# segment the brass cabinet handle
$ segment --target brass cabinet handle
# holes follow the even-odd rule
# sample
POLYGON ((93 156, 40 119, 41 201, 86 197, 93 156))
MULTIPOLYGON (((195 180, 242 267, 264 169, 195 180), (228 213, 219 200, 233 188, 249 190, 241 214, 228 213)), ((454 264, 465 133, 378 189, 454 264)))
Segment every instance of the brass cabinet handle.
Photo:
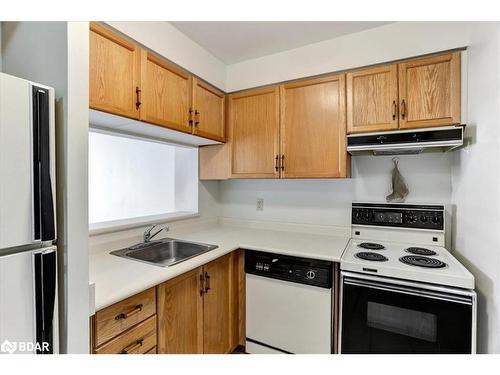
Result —
POLYGON ((285 155, 281 155, 281 161, 280 165, 281 171, 284 171, 285 170, 285 166, 284 162, 285 158, 285 155))
POLYGON ((276 155, 275 158, 275 169, 277 173, 279 170, 279 155, 276 155))
POLYGON ((121 352, 121 354, 129 354, 143 345, 144 339, 145 338, 141 338, 136 341, 123 349, 121 352))
POLYGON ((121 313, 116 316, 115 319, 116 320, 126 319, 142 311, 143 307, 143 305, 141 304, 139 304, 132 310, 127 313, 121 313))
POLYGON ((136 87, 136 109, 139 109, 142 103, 141 102, 141 94, 142 90, 137 86, 136 87))
POLYGON ((401 103, 401 118, 404 119, 406 115, 406 104, 404 98, 401 103))
POLYGON ((205 292, 204 287, 204 283, 205 279, 203 274, 200 274, 200 296, 204 296, 203 295, 205 292))
POLYGON ((191 107, 189 110, 189 126, 192 127, 193 125, 193 121, 192 116, 193 110, 191 107))
POLYGON ((200 113, 199 111, 195 109, 195 111, 194 112, 196 117, 195 118, 194 126, 197 127, 198 127, 199 122, 200 124, 199 117, 200 113))
POLYGON ((211 289, 210 286, 210 276, 206 271, 205 273, 205 291, 203 292, 207 293, 209 293, 207 292, 211 289))
POLYGON ((396 101, 393 101, 393 112, 392 116, 393 120, 395 120, 397 115, 397 106, 396 101))

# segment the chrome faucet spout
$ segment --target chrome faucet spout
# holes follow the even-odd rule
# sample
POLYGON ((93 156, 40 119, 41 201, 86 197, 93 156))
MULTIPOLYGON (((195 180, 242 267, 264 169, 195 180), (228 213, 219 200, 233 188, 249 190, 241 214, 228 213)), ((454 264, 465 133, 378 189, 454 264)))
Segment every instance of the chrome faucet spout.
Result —
POLYGON ((167 231, 169 231, 169 227, 167 226, 165 226, 154 233, 152 235, 151 232, 154 228, 158 227, 158 224, 153 224, 145 230, 143 234, 143 242, 146 243, 150 242, 153 237, 154 237, 164 230, 167 231))

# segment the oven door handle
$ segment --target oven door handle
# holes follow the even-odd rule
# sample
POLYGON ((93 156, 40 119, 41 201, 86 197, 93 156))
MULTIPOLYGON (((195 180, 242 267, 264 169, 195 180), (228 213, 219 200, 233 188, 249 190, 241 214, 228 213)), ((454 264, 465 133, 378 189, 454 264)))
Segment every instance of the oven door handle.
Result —
POLYGON ((416 289, 400 286, 385 284, 374 282, 348 278, 344 278, 343 282, 344 284, 357 286, 374 289, 397 293, 417 296, 422 297, 431 298, 444 301, 469 305, 472 305, 472 299, 464 296, 460 296, 443 293, 424 290, 416 289))

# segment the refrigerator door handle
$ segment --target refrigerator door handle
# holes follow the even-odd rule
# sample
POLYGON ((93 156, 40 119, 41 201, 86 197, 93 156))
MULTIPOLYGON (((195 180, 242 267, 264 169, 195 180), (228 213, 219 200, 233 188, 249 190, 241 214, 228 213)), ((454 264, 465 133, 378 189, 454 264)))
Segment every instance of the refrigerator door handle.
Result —
POLYGON ((43 88, 33 86, 33 156, 34 160, 33 164, 34 202, 33 206, 34 214, 34 240, 48 241, 55 240, 55 218, 51 176, 50 134, 49 91, 43 88))
POLYGON ((55 249, 51 249, 34 254, 35 302, 35 310, 37 354, 52 354, 54 351, 54 346, 53 327, 56 291, 56 253, 55 249))

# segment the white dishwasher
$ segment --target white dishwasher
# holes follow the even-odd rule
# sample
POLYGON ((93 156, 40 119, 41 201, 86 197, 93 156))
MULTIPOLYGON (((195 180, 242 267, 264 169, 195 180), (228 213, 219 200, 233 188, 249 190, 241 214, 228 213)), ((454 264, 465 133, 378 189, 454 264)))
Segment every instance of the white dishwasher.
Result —
POLYGON ((256 354, 274 353, 279 354, 287 353, 306 354, 332 354, 333 316, 332 293, 332 284, 333 266, 332 262, 270 253, 250 250, 245 250, 246 289, 246 352, 256 354))

